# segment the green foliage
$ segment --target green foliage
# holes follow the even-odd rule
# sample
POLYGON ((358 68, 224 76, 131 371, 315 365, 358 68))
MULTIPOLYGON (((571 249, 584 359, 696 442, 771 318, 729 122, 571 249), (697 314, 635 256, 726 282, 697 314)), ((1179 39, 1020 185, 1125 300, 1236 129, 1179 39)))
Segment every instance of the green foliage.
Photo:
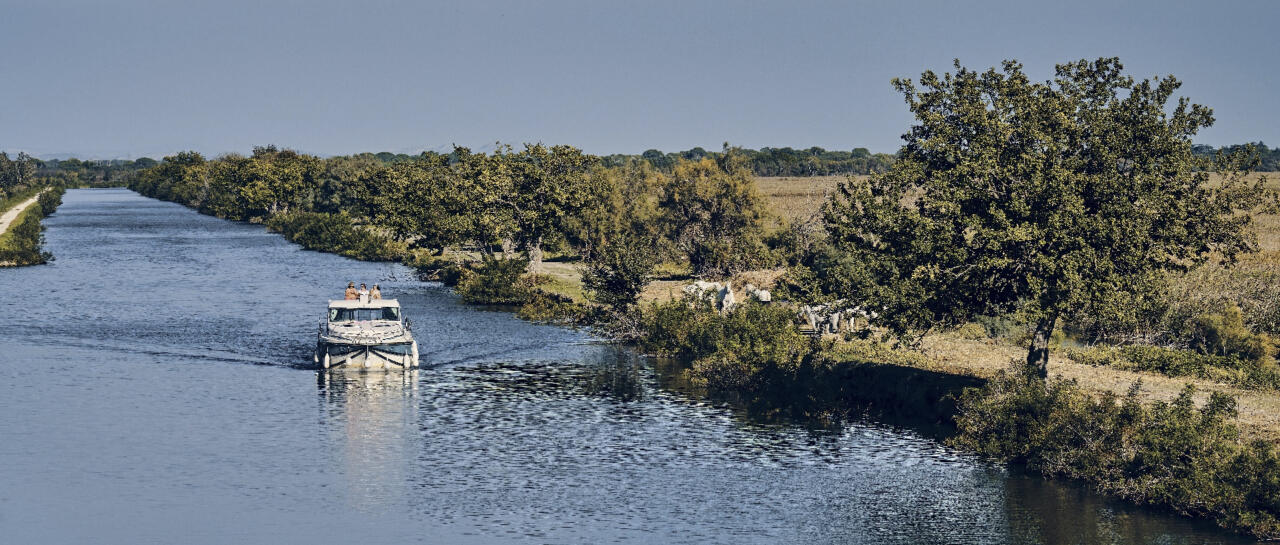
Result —
MULTIPOLYGON (((53 213, 61 203, 61 198, 66 190, 60 186, 46 187, 36 186, 16 193, 2 204, 0 211, 7 210, 29 199, 37 192, 42 191, 37 200, 17 216, 6 232, 0 233, 0 264, 7 266, 23 266, 47 263, 54 258, 51 253, 41 250, 44 242, 41 219, 53 213)), ((42 178, 40 183, 49 183, 49 178, 42 178)))
POLYGON ((537 288, 530 290, 528 299, 517 311, 517 317, 531 322, 568 325, 583 323, 587 319, 588 313, 584 307, 565 296, 549 293, 537 288))
POLYGON ((974 322, 968 322, 956 328, 954 332, 959 338, 970 340, 987 340, 989 337, 987 329, 981 324, 974 322))
POLYGON ((1258 162, 1257 170, 1274 172, 1280 170, 1280 148, 1271 148, 1261 141, 1251 143, 1225 146, 1218 148, 1206 145, 1193 145, 1193 153, 1210 159, 1220 153, 1227 154, 1244 153, 1258 162))
POLYGON ((1264 334, 1255 334, 1244 326, 1242 310, 1236 305, 1230 305, 1216 313, 1206 313, 1196 317, 1190 336, 1192 347, 1206 354, 1225 356, 1236 356, 1242 359, 1255 361, 1268 366, 1274 365, 1273 355, 1275 348, 1270 337, 1264 334))
POLYGON ((638 297, 648 283, 656 263, 655 242, 632 232, 619 232, 615 238, 605 241, 589 256, 586 267, 582 273, 583 284, 592 301, 608 306, 615 312, 624 313, 637 302, 638 297))
POLYGON ((1271 360, 1249 359, 1236 355, 1230 356, 1202 354, 1195 351, 1145 345, 1131 345, 1122 347, 1106 346, 1096 346, 1086 349, 1068 349, 1064 352, 1068 358, 1077 363, 1096 366, 1107 366, 1125 370, 1152 372, 1175 377, 1187 376, 1212 380, 1245 388, 1271 390, 1280 389, 1280 372, 1271 360))
POLYGON ((345 213, 333 214, 310 212, 292 212, 272 216, 268 223, 268 227, 283 234, 289 240, 299 244, 308 249, 335 253, 357 259, 373 261, 389 261, 399 259, 404 253, 404 247, 395 243, 391 238, 354 223, 351 217, 345 213))
POLYGON ((455 286, 462 277, 467 268, 465 264, 459 257, 429 256, 424 257, 418 254, 412 254, 410 258, 406 261, 406 265, 414 268, 418 277, 425 281, 438 281, 447 286, 455 286))
MULTIPOLYGON (((887 169, 894 160, 894 155, 881 153, 872 154, 865 148, 856 148, 850 151, 826 150, 820 147, 802 149, 765 147, 758 150, 746 149, 736 150, 745 158, 753 174, 759 176, 820 176, 846 174, 866 174, 887 169)), ((639 155, 613 155, 602 158, 607 166, 618 166, 639 160, 658 169, 669 171, 679 160, 700 160, 704 158, 717 159, 721 154, 698 147, 680 152, 664 153, 658 150, 648 150, 639 155)))
POLYGON ((43 264, 52 259, 52 255, 41 250, 43 242, 42 227, 40 220, 43 216, 38 204, 33 204, 19 215, 10 226, 8 231, 0 236, 0 264, 20 266, 43 264))
POLYGON ((934 362, 926 355, 916 350, 897 347, 872 339, 860 339, 854 338, 835 345, 827 351, 829 356, 835 361, 841 363, 888 365, 896 365, 918 369, 928 369, 934 367, 934 362))
POLYGON ((724 391, 750 391, 765 387, 767 383, 792 377, 816 355, 816 346, 795 327, 792 312, 784 307, 747 302, 724 316, 714 311, 704 302, 688 299, 654 304, 645 310, 641 318, 643 334, 640 342, 642 348, 652 353, 688 358, 692 361, 692 373, 695 380, 713 390, 724 391))
POLYGON ((1169 507, 1186 515, 1211 518, 1223 526, 1264 538, 1280 538, 1280 458, 1272 445, 1259 442, 1245 445, 1232 421, 1236 416, 1234 399, 1214 391, 1201 409, 1195 407, 1191 385, 1172 402, 1144 406, 1137 398, 1138 384, 1124 398, 1109 394, 1096 399, 1072 381, 1045 381, 1019 367, 1002 373, 981 389, 968 389, 960 398, 957 434, 949 443, 1003 461, 1021 463, 1048 476, 1085 480, 1099 491, 1136 502, 1169 507))
POLYGON ((677 252, 688 257, 695 275, 715 277, 729 276, 773 261, 763 241, 764 204, 754 188, 754 182, 741 157, 731 149, 717 159, 703 158, 697 161, 681 160, 675 164, 666 182, 658 205, 661 210, 664 233, 677 252))
MULTIPOLYGON (((362 155, 324 159, 270 146, 255 148, 252 156, 229 154, 210 161, 196 152, 179 153, 133 175, 129 186, 144 195, 178 202, 226 219, 269 223, 274 216, 301 213, 348 214, 354 223, 366 224, 414 250, 427 249, 442 255, 447 249, 508 257, 520 250, 537 272, 544 250, 577 253, 596 266, 593 274, 599 294, 613 306, 634 301, 629 285, 642 287, 646 260, 674 256, 691 259, 700 275, 725 275, 773 262, 773 255, 762 242, 763 205, 741 158, 730 149, 713 159, 682 159, 670 176, 663 176, 645 162, 635 161, 613 168, 600 168, 598 159, 570 146, 532 144, 517 152, 505 145, 488 155, 457 146, 450 155, 426 153, 416 157, 362 155), (605 247, 612 243, 638 243, 653 250, 644 260, 605 247)), ((313 240, 308 247, 325 248, 323 243, 313 240)))
MULTIPOLYGON (((893 167, 881 176, 844 182, 825 210, 826 225, 836 249, 852 257, 840 296, 887 307, 879 322, 899 332, 971 321, 975 315, 1000 315, 1020 310, 1035 327, 1028 361, 1042 370, 1047 363, 1047 342, 1059 316, 1110 315, 1159 285, 1163 273, 1205 260, 1212 251, 1230 258, 1256 249, 1248 215, 1238 213, 1261 203, 1262 188, 1233 172, 1222 185, 1210 185, 1203 169, 1211 165, 1191 154, 1191 136, 1214 121, 1209 109, 1180 100, 1176 106, 1166 107, 1180 83, 1171 77, 1139 81, 1123 74, 1119 60, 1107 58, 1059 65, 1051 82, 1033 83, 1015 61, 979 74, 957 65, 955 74, 924 73, 919 81, 895 80, 916 120, 893 167)), ((1234 169, 1239 162, 1219 166, 1234 169)))
POLYGON ((37 201, 37 206, 39 207, 41 215, 46 217, 54 212, 62 204, 62 198, 65 193, 65 189, 61 186, 49 188, 41 193, 37 201))
POLYGON ((502 259, 486 256, 480 264, 463 272, 455 288, 465 302, 471 304, 496 305, 523 305, 531 299, 532 284, 522 276, 527 268, 529 261, 522 259, 502 259))

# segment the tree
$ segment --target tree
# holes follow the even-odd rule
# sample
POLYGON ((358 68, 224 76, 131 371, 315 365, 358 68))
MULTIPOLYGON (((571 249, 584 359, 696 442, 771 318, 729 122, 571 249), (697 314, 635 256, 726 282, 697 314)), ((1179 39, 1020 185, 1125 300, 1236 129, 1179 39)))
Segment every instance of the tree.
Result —
POLYGON ((592 300, 610 307, 619 315, 625 314, 628 308, 636 304, 640 294, 644 289, 656 264, 656 255, 652 250, 654 243, 651 238, 635 231, 619 231, 615 237, 604 241, 587 259, 587 267, 582 273, 583 284, 592 300))
POLYGON ((566 234, 582 256, 587 266, 582 272, 583 283, 593 301, 610 306, 619 315, 623 315, 637 300, 649 280, 658 257, 658 242, 652 228, 658 213, 656 206, 661 179, 648 161, 632 161, 624 165, 613 168, 596 167, 592 171, 585 189, 592 198, 572 223, 566 234))
POLYGON ((967 321, 976 315, 1022 311, 1034 326, 1026 363, 1042 377, 1047 374, 1048 340, 1059 318, 1102 311, 1153 290, 1164 271, 1183 270, 1216 254, 1226 259, 1257 249, 1248 214, 1238 213, 1260 203, 1261 185, 1245 182, 1239 172, 1213 187, 1201 167, 1210 166, 1192 155, 1191 136, 1214 121, 1211 110, 1182 98, 1168 105, 1180 82, 1171 76, 1134 82, 1116 57, 1058 65, 1052 82, 1032 83, 1014 60, 980 74, 955 64, 956 74, 923 73, 918 87, 910 80, 893 80, 916 119, 892 168, 867 180, 848 180, 825 206, 825 221, 835 247, 845 253, 842 293, 885 307, 880 319, 899 332, 967 321))
POLYGON ((734 149, 727 149, 714 159, 704 158, 698 161, 679 160, 673 167, 658 204, 663 213, 664 231, 676 250, 689 258, 694 274, 708 276, 729 276, 757 265, 765 249, 761 240, 765 213, 762 200, 754 188, 754 180, 743 159, 734 149))
POLYGON ((502 154, 510 166, 512 186, 508 192, 497 195, 498 201, 507 207, 515 223, 514 242, 528 255, 530 271, 539 273, 545 244, 553 237, 561 237, 568 227, 570 219, 581 212, 590 196, 587 186, 589 179, 587 175, 593 159, 574 147, 562 145, 548 147, 541 144, 528 145, 518 154, 502 154))

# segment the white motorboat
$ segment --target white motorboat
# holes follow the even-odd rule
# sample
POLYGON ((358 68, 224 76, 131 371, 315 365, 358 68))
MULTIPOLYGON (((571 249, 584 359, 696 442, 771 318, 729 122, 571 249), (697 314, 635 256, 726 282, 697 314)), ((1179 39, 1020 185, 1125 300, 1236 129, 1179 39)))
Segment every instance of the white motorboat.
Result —
POLYGON ((411 333, 408 320, 404 318, 398 301, 394 299, 382 299, 366 300, 331 300, 328 306, 327 319, 320 323, 314 359, 323 369, 338 368, 405 370, 417 368, 419 357, 417 344, 411 333))

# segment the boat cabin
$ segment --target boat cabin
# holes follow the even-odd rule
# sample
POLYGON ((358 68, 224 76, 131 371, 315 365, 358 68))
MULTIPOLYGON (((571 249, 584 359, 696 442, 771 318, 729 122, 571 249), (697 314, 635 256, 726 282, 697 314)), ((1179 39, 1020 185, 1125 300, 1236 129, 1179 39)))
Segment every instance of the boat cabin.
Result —
POLYGON ((328 308, 328 322, 389 321, 401 322, 401 312, 399 302, 394 299, 369 300, 368 301, 350 300, 330 300, 328 308))

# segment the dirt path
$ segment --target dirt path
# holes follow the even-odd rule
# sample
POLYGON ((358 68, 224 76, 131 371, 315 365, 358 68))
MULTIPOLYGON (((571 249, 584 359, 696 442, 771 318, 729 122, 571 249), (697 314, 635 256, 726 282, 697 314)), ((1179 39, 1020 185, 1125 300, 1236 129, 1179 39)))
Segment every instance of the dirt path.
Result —
POLYGON ((35 203, 41 194, 37 194, 29 199, 20 203, 9 210, 0 215, 0 234, 6 233, 12 222, 28 207, 35 203))
MULTIPOLYGON (((1280 443, 1280 394, 1243 389, 1207 380, 1188 377, 1175 378, 1151 373, 1145 373, 1079 364, 1062 357, 1051 357, 1049 371, 1051 376, 1077 380, 1081 386, 1098 393, 1109 391, 1123 396, 1134 382, 1141 380, 1140 395, 1145 402, 1173 400, 1188 383, 1196 386, 1196 402, 1203 403, 1212 391, 1225 393, 1237 399, 1238 416, 1241 429, 1246 436, 1280 443)), ((1026 359, 1026 349, 988 341, 974 341, 940 335, 925 337, 923 351, 938 363, 938 371, 988 378, 1009 367, 1012 361, 1026 359)))

